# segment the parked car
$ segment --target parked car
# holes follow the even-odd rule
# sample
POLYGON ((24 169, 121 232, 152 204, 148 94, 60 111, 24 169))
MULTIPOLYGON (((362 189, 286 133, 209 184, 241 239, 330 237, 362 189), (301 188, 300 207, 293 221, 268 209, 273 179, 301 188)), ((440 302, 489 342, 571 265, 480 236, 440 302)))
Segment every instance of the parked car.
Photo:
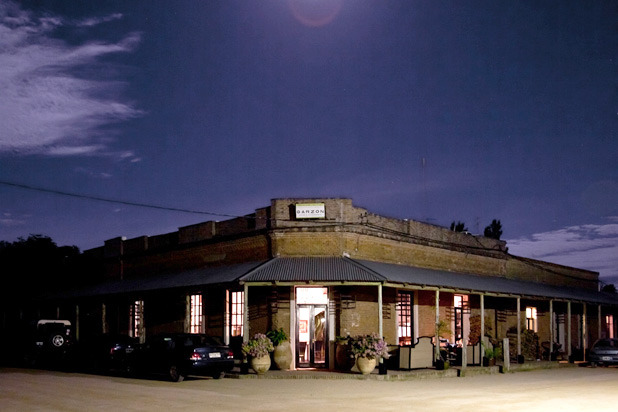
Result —
POLYGON ((82 339, 79 341, 74 352, 74 361, 76 368, 89 372, 98 373, 130 373, 132 366, 131 357, 135 349, 139 344, 138 339, 121 334, 105 334, 82 339))
POLYGON ((133 357, 136 372, 140 374, 155 374, 167 376, 171 380, 177 382, 183 381, 187 375, 211 376, 216 379, 220 378, 225 372, 229 372, 234 366, 233 352, 217 338, 201 334, 176 333, 156 335, 151 338, 135 352, 133 357))
POLYGON ((24 358, 29 365, 47 367, 62 368, 70 366, 70 362, 74 342, 71 324, 69 320, 62 320, 42 319, 37 322, 28 339, 26 351, 24 358))
POLYGON ((591 365, 601 364, 605 365, 610 364, 618 364, 618 339, 600 339, 594 343, 588 354, 588 359, 591 365))

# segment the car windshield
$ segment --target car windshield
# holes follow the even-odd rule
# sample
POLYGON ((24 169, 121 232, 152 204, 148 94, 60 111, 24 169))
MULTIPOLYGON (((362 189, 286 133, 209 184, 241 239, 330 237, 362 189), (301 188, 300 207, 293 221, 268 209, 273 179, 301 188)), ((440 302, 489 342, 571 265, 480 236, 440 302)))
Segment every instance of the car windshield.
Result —
POLYGON ((214 346, 218 346, 223 344, 219 338, 203 335, 190 335, 192 336, 187 336, 183 338, 183 345, 186 347, 214 346))
POLYGON ((618 340, 614 339, 605 339, 598 341, 595 345, 595 347, 600 348, 618 348, 618 340))

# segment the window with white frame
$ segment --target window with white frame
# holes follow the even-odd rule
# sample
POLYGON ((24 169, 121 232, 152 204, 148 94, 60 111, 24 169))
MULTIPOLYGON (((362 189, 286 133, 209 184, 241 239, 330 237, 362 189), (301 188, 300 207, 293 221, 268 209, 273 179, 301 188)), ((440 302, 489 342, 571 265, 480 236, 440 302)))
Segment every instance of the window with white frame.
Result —
POLYGON ((537 308, 535 307, 526 307, 526 329, 534 332, 538 332, 537 312, 537 308))
POLYGON ((398 345, 411 345, 413 338, 413 292, 402 292, 398 292, 397 301, 397 316, 398 338, 398 345))
POLYGON ((130 319, 129 336, 136 338, 141 338, 143 327, 143 310, 144 302, 141 300, 136 300, 130 307, 130 319))
POLYGON ((463 337, 464 327, 464 314, 469 313, 469 295, 454 295, 454 323, 455 341, 460 343, 463 337))
POLYGON ((203 325, 204 321, 203 314, 203 299, 201 294, 190 295, 190 333, 203 333, 203 325))
POLYGON ((230 318, 230 337, 243 336, 244 316, 244 291, 237 291, 235 292, 230 292, 229 308, 230 318))

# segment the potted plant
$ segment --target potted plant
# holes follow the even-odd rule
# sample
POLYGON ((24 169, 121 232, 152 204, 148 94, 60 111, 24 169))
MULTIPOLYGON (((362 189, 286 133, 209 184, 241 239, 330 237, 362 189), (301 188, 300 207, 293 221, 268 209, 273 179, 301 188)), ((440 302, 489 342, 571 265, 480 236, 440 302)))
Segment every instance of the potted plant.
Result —
POLYGON ((442 350, 440 346, 440 339, 443 334, 452 334, 449 324, 445 320, 441 320, 435 324, 435 335, 437 339, 438 351, 437 357, 435 361, 435 365, 436 369, 440 370, 444 370, 450 368, 450 363, 448 359, 448 353, 449 347, 447 346, 445 350, 442 350))
POLYGON ((388 347, 386 342, 376 334, 371 334, 369 335, 359 335, 350 339, 349 344, 351 352, 356 356, 356 365, 361 373, 365 375, 371 373, 376 366, 376 358, 381 357, 387 359, 391 356, 388 351, 388 347))
POLYGON ((274 351, 273 358, 276 365, 280 370, 289 370, 292 360, 292 352, 288 337, 283 328, 280 328, 269 331, 266 335, 272 342, 274 346, 274 351))
POLYGON ((246 355, 250 357, 251 366, 257 374, 263 374, 270 369, 271 361, 269 354, 274 348, 272 341, 264 334, 259 333, 254 335, 254 338, 250 340, 242 346, 242 352, 246 355))
POLYGON ((484 349, 483 366, 494 366, 496 362, 496 359, 500 357, 502 354, 501 347, 497 347, 491 348, 488 347, 484 349))

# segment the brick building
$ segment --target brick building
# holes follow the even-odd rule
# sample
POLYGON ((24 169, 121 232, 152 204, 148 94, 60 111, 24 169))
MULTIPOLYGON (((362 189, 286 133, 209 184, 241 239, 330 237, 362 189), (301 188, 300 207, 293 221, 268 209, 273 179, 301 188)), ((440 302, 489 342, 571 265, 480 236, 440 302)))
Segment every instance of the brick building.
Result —
MULTIPOLYGON (((616 335, 617 297, 599 292, 598 273, 515 256, 508 253, 505 242, 450 230, 421 222, 381 217, 353 205, 351 199, 274 199, 269 206, 257 209, 253 214, 220 222, 207 222, 180 228, 175 232, 156 236, 107 240, 104 246, 83 252, 99 263, 101 281, 89 288, 68 293, 53 302, 54 316, 74 321, 79 337, 105 332, 126 333, 142 338, 161 332, 201 332, 221 336, 234 347, 256 333, 282 327, 289 334, 293 350, 293 367, 335 367, 335 336, 379 333, 393 346, 415 344, 420 336, 434 336, 436 322, 447 325, 440 337, 458 345, 473 344, 483 335, 496 342, 510 336, 514 355, 539 358, 548 347, 565 356, 577 356, 597 338, 616 335), (528 334, 539 340, 532 352, 527 345, 528 334)), ((478 362, 478 353, 467 362, 478 362)))

